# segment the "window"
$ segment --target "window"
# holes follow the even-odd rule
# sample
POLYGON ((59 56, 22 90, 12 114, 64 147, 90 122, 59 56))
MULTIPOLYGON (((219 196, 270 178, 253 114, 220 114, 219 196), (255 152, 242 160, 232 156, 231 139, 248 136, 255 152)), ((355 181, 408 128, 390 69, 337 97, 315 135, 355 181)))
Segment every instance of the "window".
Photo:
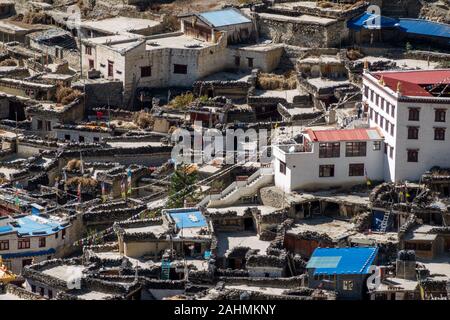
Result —
POLYGON ((284 162, 280 161, 279 170, 279 172, 285 175, 286 173, 286 164, 284 162))
POLYGON ((407 150, 407 161, 410 162, 418 162, 418 150, 407 150))
POLYGON ((99 142, 99 137, 93 137, 93 141, 95 142, 99 142))
POLYGON ((389 110, 389 103, 383 99, 385 101, 385 105, 386 109, 385 111, 388 115, 390 113, 389 110))
POLYGON ((248 66, 249 68, 253 68, 254 63, 253 65, 253 63, 254 59, 252 58, 247 57, 248 66))
POLYGON ((43 296, 45 295, 45 288, 41 287, 40 290, 40 295, 43 296))
POLYGON ((378 123, 378 114, 379 113, 375 112, 375 123, 378 123))
POLYGON ((388 132, 389 132, 389 126, 390 122, 389 121, 388 122, 386 118, 385 121, 385 131, 388 132))
POLYGON ((370 119, 373 120, 373 109, 371 108, 369 108, 369 111, 370 119))
POLYGON ((391 136, 394 136, 395 129, 395 125, 393 124, 391 124, 390 130, 391 136))
POLYGON ((349 164, 349 176, 364 176, 364 164, 349 164))
POLYGON ((391 115, 394 119, 395 115, 395 106, 393 105, 391 105, 391 115))
POLYGON ((435 121, 438 122, 445 122, 446 120, 446 111, 442 109, 436 109, 435 112, 435 121))
POLYGON ((41 248, 46 246, 46 238, 44 237, 40 237, 39 240, 39 247, 41 248))
POLYGON ((61 233, 62 239, 65 239, 66 235, 66 229, 63 229, 61 233))
POLYGON ((377 141, 373 142, 373 150, 376 151, 381 150, 381 141, 377 141))
POLYGON ((18 242, 18 249, 29 249, 30 247, 30 239, 28 238, 24 238, 26 239, 19 239, 18 242))
POLYGON ((9 240, 4 240, 0 241, 0 251, 5 250, 9 250, 9 240))
POLYGON ((384 153, 387 154, 388 146, 388 144, 386 143, 384 143, 384 153))
POLYGON ((53 298, 53 294, 52 290, 48 289, 48 298, 51 299, 53 298))
POLYGON ((334 165, 320 165, 319 168, 319 177, 334 177, 334 165))
POLYGON ((393 146, 390 146, 389 155, 390 158, 392 159, 393 158, 394 148, 393 146))
POLYGON ((42 130, 43 128, 43 121, 41 120, 37 120, 37 128, 38 130, 42 130))
POLYGON ((366 156, 366 142, 347 142, 346 145, 346 157, 353 157, 366 156))
POLYGON ((408 139, 418 139, 419 129, 418 127, 408 127, 408 139))
POLYGON ((384 126, 384 119, 380 114, 380 123, 379 124, 382 129, 384 126))
POLYGON ((55 234, 55 239, 59 239, 58 238, 59 235, 57 231, 55 234))
POLYGON ((408 120, 411 121, 419 121, 419 116, 420 110, 417 108, 409 108, 409 115, 408 120))
POLYGON ((434 140, 445 140, 445 128, 434 128, 434 140))
POLYGON ((85 46, 85 54, 88 55, 92 55, 92 47, 89 46, 85 46))
POLYGON ((240 56, 235 56, 234 59, 235 66, 238 67, 240 66, 240 56))
POLYGON ((108 59, 108 77, 113 77, 114 62, 113 61, 109 61, 108 59))
POLYGON ((141 77, 151 77, 152 73, 152 69, 151 66, 144 66, 146 67, 141 67, 141 77))
POLYGON ((367 99, 368 98, 369 88, 368 86, 364 86, 364 95, 367 99))
POLYGON ((66 134, 64 137, 64 138, 66 141, 70 141, 71 139, 71 135, 70 134, 66 134))
POLYGON ((174 65, 174 69, 173 73, 176 74, 187 74, 187 65, 175 64, 174 65))
POLYGON ((348 291, 352 291, 354 286, 354 285, 353 281, 349 280, 343 280, 343 290, 348 291))
POLYGON ((33 262, 33 260, 31 259, 23 259, 22 262, 22 267, 24 267, 32 264, 33 262))
POLYGON ((94 60, 90 59, 89 60, 89 70, 94 69, 94 60))
POLYGON ((320 143, 319 146, 319 158, 329 158, 340 157, 340 144, 341 143, 338 142, 334 143, 320 143))
POLYGON ((84 136, 81 136, 80 134, 79 138, 79 142, 83 143, 84 141, 85 143, 85 140, 84 136))

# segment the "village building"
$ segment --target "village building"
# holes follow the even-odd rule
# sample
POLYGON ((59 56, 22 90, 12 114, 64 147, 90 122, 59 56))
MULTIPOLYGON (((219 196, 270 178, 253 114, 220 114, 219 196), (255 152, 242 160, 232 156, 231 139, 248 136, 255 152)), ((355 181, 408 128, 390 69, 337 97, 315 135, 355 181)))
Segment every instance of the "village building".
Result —
POLYGON ((21 273, 24 267, 33 263, 49 259, 61 253, 60 251, 64 246, 69 244, 70 238, 67 231, 71 225, 69 221, 59 221, 51 219, 38 215, 30 215, 28 216, 2 217, 0 221, 0 242, 1 246, 0 251, 3 261, 11 271, 17 274, 21 273))
POLYGON ((365 183, 369 180, 383 180, 384 167, 382 162, 383 154, 382 147, 383 137, 377 128, 363 129, 325 130, 308 130, 298 139, 303 140, 290 144, 282 144, 274 146, 273 154, 274 158, 274 167, 275 185, 284 191, 289 192, 300 189, 323 188, 334 186, 348 186, 365 183))
POLYGON ((320 286, 326 289, 336 291, 339 299, 361 299, 368 294, 367 289, 366 281, 369 274, 369 269, 376 260, 378 249, 375 247, 364 247, 356 248, 317 248, 312 255, 306 267, 308 274, 308 285, 311 289, 320 286))
POLYGON ((401 181, 405 180, 418 181, 421 175, 435 166, 446 168, 450 166, 448 148, 448 118, 450 98, 445 90, 450 80, 450 70, 432 70, 430 71, 408 71, 366 72, 363 76, 363 103, 367 111, 369 126, 378 128, 383 135, 385 140, 383 145, 384 181, 401 181))

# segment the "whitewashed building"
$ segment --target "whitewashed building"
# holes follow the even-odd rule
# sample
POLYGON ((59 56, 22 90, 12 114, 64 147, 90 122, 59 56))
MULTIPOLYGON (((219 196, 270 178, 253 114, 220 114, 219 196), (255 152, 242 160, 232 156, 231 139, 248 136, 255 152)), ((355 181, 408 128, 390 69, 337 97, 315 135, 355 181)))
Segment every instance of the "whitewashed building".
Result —
POLYGON ((35 215, 23 215, 12 217, 8 216, 0 217, 0 255, 7 268, 16 274, 20 274, 24 266, 50 259, 57 256, 57 252, 65 246, 73 243, 73 239, 69 239, 69 235, 67 233, 67 229, 72 225, 67 221, 58 221, 41 216, 35 215))
POLYGON ((383 148, 384 180, 389 181, 417 181, 423 173, 435 166, 450 168, 450 134, 449 130, 450 88, 450 69, 442 70, 410 71, 363 72, 363 102, 367 111, 369 126, 378 128, 385 137, 383 148))
POLYGON ((366 128, 362 129, 322 130, 306 130, 302 137, 302 141, 296 144, 289 144, 275 145, 273 148, 275 185, 286 192, 302 189, 311 190, 331 187, 355 185, 366 182, 368 178, 373 181, 383 180, 384 175, 382 142, 383 137, 378 128, 366 128))

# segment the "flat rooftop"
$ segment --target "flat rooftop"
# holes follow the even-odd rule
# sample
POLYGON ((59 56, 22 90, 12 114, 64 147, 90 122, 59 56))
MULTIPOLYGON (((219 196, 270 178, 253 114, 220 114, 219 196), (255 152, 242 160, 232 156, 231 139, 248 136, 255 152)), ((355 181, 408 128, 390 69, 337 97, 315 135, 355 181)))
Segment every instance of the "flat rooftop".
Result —
POLYGON ((85 267, 81 265, 60 265, 56 266, 50 267, 42 271, 43 275, 44 274, 52 277, 63 281, 68 282, 73 275, 76 274, 81 274, 85 267))
POLYGON ((227 255, 228 251, 236 247, 249 247, 252 249, 260 249, 259 254, 264 255, 266 254, 266 251, 270 244, 270 241, 264 241, 260 240, 258 235, 254 232, 248 231, 244 231, 242 232, 219 232, 216 234, 218 242, 217 247, 217 252, 218 256, 222 257, 227 255))
POLYGON ((160 21, 155 20, 135 18, 125 17, 115 17, 106 19, 94 21, 85 21, 80 24, 82 28, 92 29, 98 31, 110 34, 116 34, 124 32, 130 32, 143 30, 159 25, 160 21))
POLYGON ((183 34, 181 35, 170 36, 164 37, 153 37, 147 40, 146 50, 150 51, 151 50, 157 50, 165 48, 186 49, 195 50, 199 50, 210 47, 215 45, 215 43, 208 42, 199 40, 189 36, 183 34))
POLYGON ((352 229, 354 226, 354 224, 346 221, 338 220, 326 217, 320 217, 307 220, 305 220, 300 223, 296 223, 287 233, 297 235, 306 232, 316 232, 320 234, 326 234, 335 241, 355 233, 352 229))
POLYGON ((273 20, 285 22, 292 22, 302 24, 311 24, 328 25, 337 22, 337 20, 335 19, 320 17, 308 15, 303 15, 295 17, 296 16, 288 16, 279 14, 263 13, 258 13, 258 14, 261 18, 269 20, 273 20))

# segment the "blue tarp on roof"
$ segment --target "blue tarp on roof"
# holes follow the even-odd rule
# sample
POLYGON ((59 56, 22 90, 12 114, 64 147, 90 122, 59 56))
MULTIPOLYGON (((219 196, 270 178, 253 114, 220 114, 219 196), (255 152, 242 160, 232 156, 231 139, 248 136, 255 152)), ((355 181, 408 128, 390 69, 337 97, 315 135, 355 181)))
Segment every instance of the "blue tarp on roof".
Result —
POLYGON ((318 275, 323 274, 327 275, 340 274, 367 274, 369 268, 372 264, 378 251, 378 247, 355 247, 351 248, 317 248, 313 253, 306 267, 308 269, 314 269, 314 275, 318 275))
POLYGON ((220 27, 237 24, 248 23, 252 21, 238 11, 232 8, 228 8, 228 9, 206 12, 198 14, 206 20, 215 27, 220 27))
POLYGON ((0 226, 0 234, 5 233, 11 232, 14 229, 10 226, 0 226))
POLYGON ((409 33, 439 37, 450 38, 450 25, 441 23, 438 23, 421 19, 399 18, 399 26, 402 31, 409 33))
MULTIPOLYGON (((380 25, 381 28, 396 28, 400 31, 407 33, 438 37, 450 38, 450 25, 447 24, 434 22, 422 19, 398 18, 399 19, 381 16, 380 25)), ((347 26, 348 28, 357 30, 363 28, 368 29, 375 22, 379 15, 368 13, 367 12, 357 17, 352 19, 347 22, 347 26)))
POLYGON ((186 211, 182 211, 170 212, 169 210, 168 214, 172 217, 175 222, 177 227, 181 229, 182 228, 195 228, 199 227, 199 228, 208 226, 207 225, 206 220, 202 213, 200 211, 196 211, 190 210, 187 209, 186 211))
POLYGON ((381 16, 374 14, 368 13, 366 12, 360 16, 352 19, 347 22, 347 27, 352 29, 356 29, 365 28, 367 29, 379 22, 381 28, 396 27, 398 24, 398 19, 382 16, 379 18, 381 16))
POLYGON ((56 253, 56 250, 53 248, 51 248, 47 250, 35 251, 30 251, 14 253, 5 254, 1 254, 1 257, 4 259, 21 258, 26 257, 30 257, 46 255, 50 255, 56 253))
POLYGON ((33 215, 31 216, 26 216, 18 218, 13 221, 16 223, 1 227, 0 228, 0 234, 4 233, 8 233, 13 231, 18 233, 19 236, 27 236, 46 235, 50 235, 55 233, 66 228, 68 226, 63 226, 59 223, 45 218, 33 215))

